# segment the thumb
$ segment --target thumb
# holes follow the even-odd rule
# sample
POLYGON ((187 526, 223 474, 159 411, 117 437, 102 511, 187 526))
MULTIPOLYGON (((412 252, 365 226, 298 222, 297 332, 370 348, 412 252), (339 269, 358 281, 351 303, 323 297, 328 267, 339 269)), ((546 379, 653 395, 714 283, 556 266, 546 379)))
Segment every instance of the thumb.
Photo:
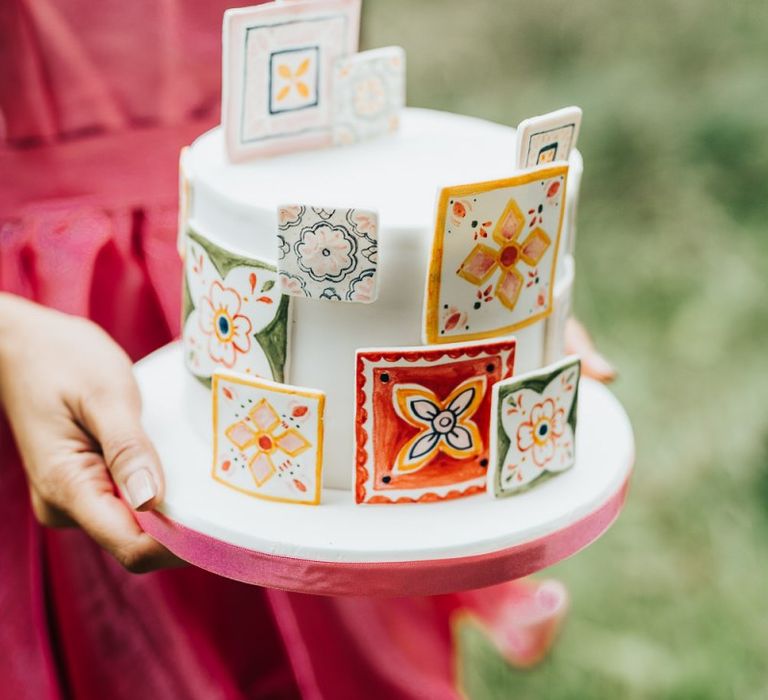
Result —
POLYGON ((104 461, 121 493, 134 510, 151 510, 162 501, 164 490, 164 479, 158 455, 141 425, 141 399, 132 375, 126 384, 115 382, 109 389, 93 393, 82 405, 82 410, 84 426, 100 446, 104 461))

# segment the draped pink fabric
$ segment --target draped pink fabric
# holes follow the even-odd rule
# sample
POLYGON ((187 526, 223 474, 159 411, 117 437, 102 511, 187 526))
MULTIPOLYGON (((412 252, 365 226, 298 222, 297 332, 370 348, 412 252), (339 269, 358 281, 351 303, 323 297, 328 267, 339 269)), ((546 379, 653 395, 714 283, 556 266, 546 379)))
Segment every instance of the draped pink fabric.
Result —
MULTIPOLYGON (((64 311, 96 319, 136 359, 171 340, 178 331, 181 267, 175 250, 178 150, 218 119, 221 15, 233 0, 183 3, 179 0, 134 0, 130 2, 79 0, 5 0, 0 5, 0 221, 0 288, 64 311)), ((80 531, 41 530, 32 517, 22 469, 6 424, 0 421, 0 612, 0 695, 17 698, 293 698, 454 698, 449 617, 462 604, 487 609, 459 596, 391 601, 322 598, 249 587, 191 568, 134 576, 125 572, 80 531)), ((506 586, 488 592, 485 601, 519 599, 521 588, 506 586)))

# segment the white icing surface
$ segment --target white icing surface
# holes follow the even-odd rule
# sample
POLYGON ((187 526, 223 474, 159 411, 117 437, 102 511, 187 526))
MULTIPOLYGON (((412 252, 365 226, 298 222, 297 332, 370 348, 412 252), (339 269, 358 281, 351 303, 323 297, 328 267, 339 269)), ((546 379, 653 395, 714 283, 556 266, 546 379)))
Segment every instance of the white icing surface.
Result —
MULTIPOLYGON (((305 152, 235 164, 226 159, 221 129, 214 129, 198 138, 189 151, 189 166, 193 176, 192 227, 215 243, 234 252, 276 260, 277 206, 292 203, 329 207, 351 207, 376 210, 379 214, 379 299, 372 305, 294 299, 290 383, 319 389, 327 393, 324 485, 333 488, 351 488, 353 472, 354 354, 359 347, 389 347, 421 345, 423 296, 434 224, 434 208, 439 187, 509 177, 514 168, 515 130, 478 119, 426 110, 405 109, 400 132, 379 139, 341 148, 305 152)), ((543 364, 544 324, 543 320, 514 333, 517 339, 516 372, 528 371, 543 364)), ((189 376, 190 391, 198 398, 188 401, 193 423, 202 431, 210 431, 210 407, 206 392, 196 391, 198 382, 189 376)), ((573 151, 570 169, 581 171, 581 157, 573 151)))
MULTIPOLYGON (((558 259, 558 268, 556 274, 556 280, 561 281, 568 276, 569 272, 566 266, 573 263, 573 258, 575 251, 576 230, 578 207, 583 169, 583 161, 580 153, 574 150, 571 155, 566 195, 566 207, 558 259)), ((570 274, 574 274, 571 269, 570 274)))
MULTIPOLYGON (((495 499, 488 493, 439 503, 391 505, 356 505, 351 492, 326 488, 320 506, 273 503, 243 495, 211 479, 211 435, 196 433, 179 407, 188 397, 184 384, 187 374, 183 366, 180 344, 175 342, 137 363, 136 374, 143 398, 145 428, 156 447, 165 471, 166 495, 160 510, 178 523, 222 541, 268 554, 330 562, 375 562, 412 561, 467 556, 492 552, 550 535, 595 511, 619 491, 631 472, 634 459, 634 444, 631 425, 620 404, 605 387, 587 378, 580 383, 576 466, 529 491, 509 498, 495 499)), ((206 391, 198 384, 200 396, 206 391)))

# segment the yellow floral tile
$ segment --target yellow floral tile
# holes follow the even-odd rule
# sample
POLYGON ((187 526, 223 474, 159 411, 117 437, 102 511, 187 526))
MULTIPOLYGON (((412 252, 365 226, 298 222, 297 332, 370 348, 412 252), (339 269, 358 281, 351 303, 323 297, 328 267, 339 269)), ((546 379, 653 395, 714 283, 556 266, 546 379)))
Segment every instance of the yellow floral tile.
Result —
POLYGON ((332 144, 332 103, 334 72, 337 59, 356 52, 359 34, 360 0, 297 0, 290 2, 271 2, 251 7, 226 10, 224 19, 222 122, 228 155, 235 161, 261 155, 271 155, 332 144))
POLYGON ((552 309, 553 286, 563 219, 568 165, 535 169, 503 180, 443 188, 440 194, 425 297, 424 340, 428 343, 444 343, 488 338, 507 334, 549 315, 552 309))
POLYGON ((216 370, 212 384, 214 452, 212 475, 215 480, 242 493, 267 500, 314 505, 320 502, 323 453, 323 436, 324 394, 320 391, 290 386, 256 378, 244 374, 216 370))

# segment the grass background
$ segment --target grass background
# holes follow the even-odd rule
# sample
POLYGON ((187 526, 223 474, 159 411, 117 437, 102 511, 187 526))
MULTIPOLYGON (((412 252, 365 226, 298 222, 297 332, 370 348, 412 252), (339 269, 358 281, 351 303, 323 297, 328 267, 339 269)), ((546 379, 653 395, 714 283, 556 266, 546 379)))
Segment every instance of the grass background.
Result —
POLYGON ((568 584, 574 601, 564 632, 549 659, 531 672, 509 669, 480 636, 470 633, 463 639, 468 693, 474 700, 510 698, 767 698, 768 694, 768 432, 766 351, 768 330, 768 3, 706 0, 646 0, 640 4, 594 0, 365 0, 363 37, 366 47, 401 44, 409 55, 409 104, 471 114, 512 125, 524 118, 570 104, 579 104, 585 112, 579 144, 586 164, 579 218, 575 309, 622 375, 614 388, 634 422, 639 456, 628 505, 618 522, 597 544, 549 571, 568 584))

